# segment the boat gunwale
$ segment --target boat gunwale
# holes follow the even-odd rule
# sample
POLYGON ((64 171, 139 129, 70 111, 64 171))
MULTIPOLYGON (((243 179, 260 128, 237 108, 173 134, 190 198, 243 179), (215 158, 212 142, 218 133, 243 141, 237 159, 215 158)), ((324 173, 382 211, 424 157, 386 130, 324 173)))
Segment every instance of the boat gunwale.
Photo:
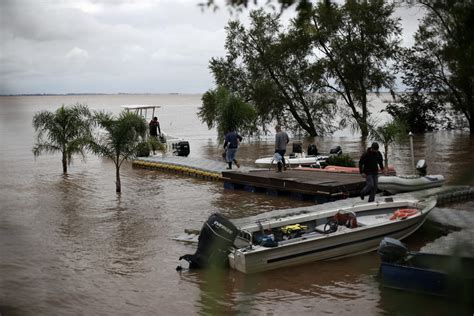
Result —
MULTIPOLYGON (((229 259, 234 262, 233 265, 236 266, 237 257, 243 257, 244 262, 247 256, 252 256, 267 252, 276 252, 291 246, 300 245, 317 242, 321 241, 328 238, 335 238, 348 236, 352 233, 360 234, 372 230, 376 230, 383 226, 400 226, 400 224, 411 223, 403 228, 398 228, 392 231, 384 233, 381 236, 377 235, 373 236, 370 232, 367 237, 361 240, 379 238, 383 236, 407 231, 399 238, 402 239, 408 236, 418 229, 425 221, 430 212, 436 205, 436 199, 430 197, 430 199, 419 201, 409 200, 405 200, 389 202, 377 203, 378 208, 387 208, 387 203, 393 207, 399 207, 392 205, 414 205, 421 211, 414 216, 409 217, 405 219, 396 219, 396 222, 389 221, 380 223, 373 225, 369 225, 351 229, 338 231, 328 234, 311 236, 305 239, 297 240, 295 242, 282 244, 275 247, 266 247, 252 244, 252 248, 246 247, 233 249, 229 255, 229 259)), ((362 250, 356 253, 346 254, 334 257, 334 259, 355 255, 362 253, 371 251, 377 248, 375 245, 374 247, 362 250)), ((285 260, 284 257, 302 256, 302 254, 288 254, 280 258, 268 259, 271 260, 285 260)), ((341 244, 336 244, 327 247, 342 247, 357 241, 348 241, 341 244)), ((306 255, 314 252, 326 251, 323 249, 308 250, 306 255)), ((327 211, 322 214, 326 214, 332 211, 327 211)), ((248 264, 244 263, 245 267, 248 264)), ((366 207, 369 205, 362 205, 366 207)), ((297 216, 302 217, 303 215, 297 216)))
MULTIPOLYGON (((374 202, 374 204, 369 204, 369 203, 350 206, 334 209, 292 215, 279 217, 273 220, 267 220, 263 219, 256 222, 238 227, 241 230, 252 233, 267 229, 300 223, 303 219, 306 222, 331 216, 341 211, 352 211, 357 213, 359 212, 372 211, 387 208, 406 206, 412 206, 417 208, 421 201, 413 200, 399 200, 401 201, 385 202, 374 202), (377 206, 374 210, 373 206, 377 206), (357 211, 353 209, 357 207, 357 211)), ((428 200, 427 204, 420 208, 420 213, 422 213, 430 204, 428 200)))
MULTIPOLYGON (((424 222, 425 218, 420 219, 420 217, 427 215, 426 213, 421 213, 421 212, 413 216, 409 217, 405 219, 397 219, 392 222, 388 221, 379 223, 373 225, 361 226, 355 228, 351 228, 343 229, 327 234, 323 234, 312 236, 303 239, 299 239, 302 237, 295 238, 293 242, 289 241, 275 247, 267 247, 259 245, 252 245, 252 249, 248 250, 242 247, 234 250, 244 254, 250 254, 263 252, 270 251, 270 252, 285 248, 291 246, 299 245, 307 243, 314 242, 332 237, 335 238, 340 236, 349 235, 352 233, 365 232, 384 226, 392 226, 398 223, 402 222, 406 223, 409 222, 413 222, 409 227, 417 225, 420 220, 424 222)), ((391 231, 387 233, 389 235, 395 233, 391 231)), ((405 230, 406 228, 400 229, 405 230)), ((395 232, 399 230, 398 228, 395 232)))

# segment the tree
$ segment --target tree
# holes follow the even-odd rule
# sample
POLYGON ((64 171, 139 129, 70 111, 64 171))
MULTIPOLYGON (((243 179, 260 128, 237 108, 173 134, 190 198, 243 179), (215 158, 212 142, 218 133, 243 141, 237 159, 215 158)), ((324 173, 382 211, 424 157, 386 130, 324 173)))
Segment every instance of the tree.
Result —
POLYGON ((453 128, 453 123, 445 108, 438 103, 434 101, 432 97, 428 94, 412 90, 410 92, 399 95, 399 103, 388 103, 386 110, 393 118, 404 122, 409 130, 416 134, 427 132, 443 128, 445 129, 449 129, 453 128))
POLYGON ((116 192, 121 193, 120 167, 125 160, 132 159, 136 156, 141 143, 143 141, 147 131, 147 124, 144 118, 134 113, 124 111, 117 117, 109 113, 99 112, 95 112, 94 119, 98 125, 105 130, 105 133, 98 135, 95 139, 91 139, 90 144, 90 149, 97 155, 109 158, 114 162, 116 169, 116 192))
POLYGON ((311 48, 307 33, 295 27, 290 28, 289 32, 283 32, 277 14, 265 13, 262 9, 250 12, 251 25, 246 29, 239 21, 231 21, 226 28, 227 34, 225 46, 227 53, 226 58, 213 58, 210 62, 210 68, 219 87, 224 87, 234 94, 239 96, 255 107, 260 126, 264 129, 266 125, 271 123, 275 120, 289 129, 295 131, 302 131, 312 136, 320 135, 334 130, 333 122, 335 111, 333 99, 329 96, 323 93, 321 81, 324 70, 317 61, 317 57, 311 54, 311 48))
POLYGON ((207 91, 202 97, 203 105, 199 109, 198 116, 200 117, 202 122, 206 123, 209 129, 216 127, 218 132, 218 137, 221 141, 229 130, 237 130, 244 135, 251 135, 257 131, 257 128, 255 123, 256 117, 255 109, 249 104, 238 97, 232 94, 226 89, 221 87, 215 90, 207 91))
POLYGON ((340 6, 329 1, 321 2, 315 5, 307 3, 305 9, 299 9, 298 25, 302 29, 312 33, 312 42, 315 49, 324 56, 323 62, 325 87, 336 94, 343 102, 345 109, 343 117, 353 119, 360 130, 363 138, 366 138, 369 132, 369 112, 368 93, 377 92, 382 88, 393 89, 395 77, 389 66, 395 58, 399 48, 401 30, 398 18, 393 18, 394 5, 381 0, 361 1, 351 0, 340 6))
MULTIPOLYGON (((298 7, 306 5, 310 0, 273 0, 275 1, 269 0, 265 0, 264 3, 274 8, 272 4, 273 2, 277 3, 280 7, 280 11, 287 9, 294 4, 299 4, 298 7)), ((226 5, 232 8, 236 8, 236 9, 241 11, 242 7, 248 8, 249 0, 226 0, 226 5)), ((204 7, 210 7, 216 10, 220 7, 215 3, 215 0, 206 0, 208 1, 199 3, 199 6, 204 7)), ((251 3, 257 4, 259 2, 256 0, 251 0, 251 3)))
MULTIPOLYGON (((416 97, 421 94, 426 97, 421 101, 430 107, 440 115, 440 109, 445 109, 449 106, 463 115, 467 121, 471 134, 474 134, 474 65, 471 60, 474 53, 474 3, 467 1, 418 1, 426 9, 426 13, 415 36, 415 45, 403 55, 404 71, 403 81, 409 88, 408 92, 416 97)), ((442 114, 437 118, 444 118, 442 114)))
POLYGON ((71 162, 74 154, 80 154, 85 158, 85 150, 90 138, 91 129, 90 112, 87 106, 79 104, 68 106, 63 105, 54 112, 46 111, 42 111, 35 114, 33 118, 33 126, 36 133, 36 142, 33 148, 34 157, 37 157, 43 153, 53 153, 60 152, 62 156, 62 161, 63 173, 66 174, 68 166, 71 162))
POLYGON ((384 151, 384 162, 387 169, 388 167, 388 154, 390 145, 405 138, 405 136, 407 133, 406 127, 404 123, 396 120, 393 120, 382 125, 374 127, 370 127, 370 138, 377 142, 383 143, 384 151))

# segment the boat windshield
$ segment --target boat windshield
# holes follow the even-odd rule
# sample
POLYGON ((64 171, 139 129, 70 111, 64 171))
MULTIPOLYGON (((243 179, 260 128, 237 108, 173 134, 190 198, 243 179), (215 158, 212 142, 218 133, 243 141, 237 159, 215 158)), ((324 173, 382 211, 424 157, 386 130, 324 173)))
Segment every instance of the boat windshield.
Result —
POLYGON ((155 115, 155 111, 161 106, 155 105, 122 105, 123 108, 128 112, 132 112, 137 114, 141 116, 147 120, 153 118, 155 115), (148 115, 152 114, 151 115, 151 116, 148 115))

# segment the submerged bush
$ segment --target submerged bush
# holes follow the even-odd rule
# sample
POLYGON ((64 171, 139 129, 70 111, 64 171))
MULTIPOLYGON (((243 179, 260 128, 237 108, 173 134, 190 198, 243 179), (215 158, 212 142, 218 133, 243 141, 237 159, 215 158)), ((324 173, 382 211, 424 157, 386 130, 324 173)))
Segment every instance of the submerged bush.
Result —
POLYGON ((148 142, 143 141, 145 142, 140 142, 137 146, 137 154, 136 152, 137 157, 148 157, 150 154, 150 150, 148 142))
POLYGON ((355 167, 356 165, 353 159, 347 154, 341 154, 343 155, 335 156, 331 156, 327 161, 328 165, 342 166, 345 167, 355 167))

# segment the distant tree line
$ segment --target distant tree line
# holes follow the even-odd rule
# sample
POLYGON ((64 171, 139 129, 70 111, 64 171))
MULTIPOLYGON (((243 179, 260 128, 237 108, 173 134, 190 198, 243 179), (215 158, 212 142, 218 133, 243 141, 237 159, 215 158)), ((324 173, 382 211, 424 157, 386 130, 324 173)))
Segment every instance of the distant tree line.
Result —
MULTIPOLYGON (((338 4, 332 1, 279 0, 266 3, 276 2, 283 10, 296 3, 297 15, 287 28, 283 27, 278 13, 270 13, 261 9, 250 12, 250 26, 246 27, 238 21, 230 21, 226 28, 225 57, 215 57, 210 60, 210 68, 218 89, 206 92, 199 114, 202 121, 207 123, 209 127, 223 125, 239 128, 239 122, 223 121, 227 118, 211 113, 223 107, 216 106, 216 100, 208 97, 223 89, 246 105, 249 118, 244 120, 245 130, 254 133, 265 130, 267 125, 276 121, 290 129, 314 136, 330 133, 337 128, 349 125, 359 130, 364 140, 376 126, 369 107, 368 94, 382 90, 394 92, 396 73, 401 74, 402 84, 408 88, 398 95, 398 101, 388 105, 386 111, 397 121, 403 122, 407 128, 416 133, 421 133, 439 128, 454 128, 463 127, 450 120, 449 112, 460 117, 473 135, 474 87, 474 67, 472 60, 474 49, 474 3, 470 1, 418 1, 415 5, 421 6, 425 13, 416 32, 414 46, 404 49, 400 44, 401 32, 400 19, 393 16, 397 3, 378 0, 357 1, 353 0, 338 4), (336 115, 342 119, 336 123, 336 115)), ((249 5, 247 0, 228 0, 227 4, 236 8, 249 5)), ((202 5, 215 6, 213 1, 208 1, 202 5)))

